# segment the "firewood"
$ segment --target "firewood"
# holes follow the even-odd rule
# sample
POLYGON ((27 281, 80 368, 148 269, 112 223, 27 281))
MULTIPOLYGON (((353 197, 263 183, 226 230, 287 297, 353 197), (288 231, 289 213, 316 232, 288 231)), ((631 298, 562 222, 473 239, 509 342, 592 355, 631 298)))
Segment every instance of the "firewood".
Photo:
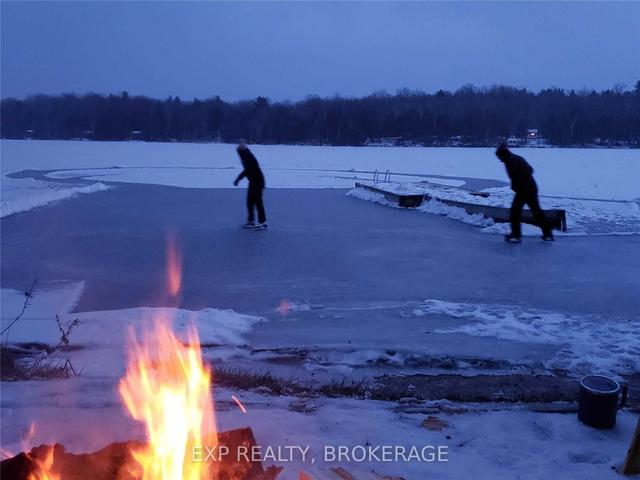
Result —
POLYGON ((56 444, 52 446, 42 445, 35 447, 27 454, 23 452, 12 458, 0 462, 0 477, 18 480, 26 480, 36 467, 36 462, 43 462, 51 448, 53 448, 53 471, 66 480, 82 480, 89 478, 96 480, 113 480, 125 478, 122 467, 132 460, 130 453, 131 449, 142 445, 136 442, 129 442, 125 443, 115 443, 93 453, 76 455, 66 452, 64 446, 56 444))
POLYGON ((356 478, 343 468, 341 467, 336 467, 331 469, 333 472, 343 480, 356 480, 356 478))
POLYGON ((271 466, 264 470, 263 472, 259 473, 252 477, 250 477, 250 480, 276 480, 277 477, 283 469, 283 467, 271 466))
MULTIPOLYGON (((65 480, 132 480, 130 468, 135 462, 130 451, 145 447, 142 443, 130 441, 122 443, 113 443, 95 452, 83 454, 68 453, 62 445, 42 445, 34 448, 27 454, 23 452, 13 457, 0 462, 0 478, 15 480, 27 480, 36 467, 36 462, 43 462, 51 448, 53 448, 53 472, 59 474, 65 480)), ((282 468, 273 466, 265 470, 260 462, 238 458, 237 451, 239 446, 251 448, 257 445, 250 427, 218 433, 216 439, 209 437, 207 446, 222 445, 228 447, 230 454, 215 464, 216 480, 275 480, 282 468)))
POLYGON ((310 476, 303 471, 300 471, 298 476, 298 480, 312 480, 311 476, 310 476))
POLYGON ((450 425, 446 421, 430 414, 421 424, 422 427, 428 430, 433 431, 442 431, 450 425))
POLYGON ((622 474, 627 475, 640 474, 640 419, 639 419, 627 453, 626 459, 623 466, 622 470, 622 474))

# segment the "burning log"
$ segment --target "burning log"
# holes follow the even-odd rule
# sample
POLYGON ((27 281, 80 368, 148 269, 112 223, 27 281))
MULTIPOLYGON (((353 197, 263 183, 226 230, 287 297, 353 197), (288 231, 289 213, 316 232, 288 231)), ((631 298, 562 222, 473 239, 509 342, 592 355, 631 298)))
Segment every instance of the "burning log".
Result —
POLYGON ((0 463, 0 477, 20 480, 31 480, 40 473, 41 467, 52 450, 53 460, 50 471, 46 472, 47 476, 67 480, 74 480, 84 478, 93 478, 97 480, 113 480, 122 478, 119 473, 131 460, 130 450, 131 444, 127 443, 114 443, 98 451, 87 454, 74 454, 66 452, 64 446, 57 444, 52 446, 42 445, 32 448, 29 453, 23 452, 11 458, 4 460, 0 463))
MULTIPOLYGON (((112 443, 104 448, 95 452, 84 454, 75 454, 66 452, 64 446, 57 444, 52 446, 44 445, 33 448, 29 453, 23 452, 0 463, 0 477, 13 480, 53 479, 68 480, 134 480, 139 477, 134 475, 136 462, 131 453, 145 446, 138 442, 112 443), (52 452, 52 462, 48 476, 37 476, 47 458, 52 452)), ((250 450, 257 445, 252 431, 249 427, 216 434, 215 445, 226 447, 230 453, 215 462, 215 471, 208 476, 211 480, 275 480, 282 469, 274 466, 264 469, 260 461, 253 461, 248 457, 235 454, 240 450, 250 450)), ((208 462, 209 466, 214 462, 208 462)))

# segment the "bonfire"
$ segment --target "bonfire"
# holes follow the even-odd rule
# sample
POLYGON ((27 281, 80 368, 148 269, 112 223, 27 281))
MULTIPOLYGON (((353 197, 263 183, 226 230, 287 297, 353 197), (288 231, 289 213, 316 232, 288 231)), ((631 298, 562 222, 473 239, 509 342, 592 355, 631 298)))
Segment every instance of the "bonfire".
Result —
MULTIPOLYGON (((163 309, 163 314, 144 320, 140 326, 130 326, 127 345, 128 365, 125 374, 119 383, 119 393, 127 413, 134 419, 144 424, 146 435, 145 442, 129 442, 112 444, 96 452, 79 455, 67 453, 61 445, 42 445, 2 461, 1 478, 20 480, 74 480, 78 479, 111 480, 263 480, 275 478, 281 469, 272 467, 264 471, 261 464, 233 455, 225 455, 224 459, 208 456, 209 461, 203 461, 202 451, 215 451, 221 444, 229 452, 255 447, 255 440, 249 428, 217 433, 212 390, 212 371, 203 361, 197 329, 193 324, 189 327, 186 341, 179 339, 173 329, 173 319, 163 309)), ((167 275, 163 303, 178 306, 181 291, 182 259, 176 235, 170 232, 167 238, 167 275)))

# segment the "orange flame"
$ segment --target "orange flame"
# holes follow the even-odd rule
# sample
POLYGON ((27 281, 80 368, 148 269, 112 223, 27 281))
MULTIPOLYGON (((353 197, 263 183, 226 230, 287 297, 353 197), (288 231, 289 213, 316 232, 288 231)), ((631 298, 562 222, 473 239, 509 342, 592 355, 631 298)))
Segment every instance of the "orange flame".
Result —
POLYGON ((166 319, 157 319, 154 328, 145 335, 144 343, 138 342, 132 329, 129 365, 126 376, 120 381, 119 390, 126 407, 133 418, 145 423, 148 445, 131 452, 137 463, 135 476, 143 480, 201 480, 207 478, 206 464, 191 461, 193 446, 215 446, 216 435, 210 436, 205 440, 204 435, 213 432, 214 419, 213 404, 210 393, 211 373, 202 360, 197 333, 194 328, 190 333, 188 345, 184 345, 175 337, 166 319))
POLYGON ((280 304, 277 308, 276 310, 283 315, 288 315, 291 309, 291 306, 288 300, 284 299, 283 299, 280 304))
MULTIPOLYGON (((126 376, 120 380, 119 393, 130 415, 136 420, 144 422, 146 429, 147 445, 131 452, 136 463, 131 473, 140 480, 202 480, 212 477, 206 463, 193 461, 193 447, 199 446, 216 447, 215 422, 211 389, 211 371, 203 362, 198 335, 194 326, 189 330, 187 345, 183 344, 173 333, 170 320, 164 316, 152 319, 152 327, 146 330, 142 341, 138 341, 134 330, 130 329, 129 361, 126 376)), ((167 291, 173 298, 180 293, 182 258, 176 235, 172 230, 167 233, 167 291)))
POLYGON ((243 404, 235 395, 231 395, 232 398, 238 406, 243 413, 245 414, 247 413, 247 409, 246 408, 243 404))
POLYGON ((171 229, 167 234, 167 290, 171 296, 177 296, 181 289, 182 277, 182 255, 178 245, 178 240, 176 234, 171 229))
MULTIPOLYGON (((21 449, 32 463, 34 470, 28 474, 28 480, 61 480, 61 475, 53 472, 54 454, 54 446, 50 446, 45 457, 44 461, 34 457, 29 451, 29 446, 35 434, 35 424, 31 422, 28 432, 21 442, 21 449)), ((13 457, 15 454, 3 448, 0 451, 4 459, 13 457)))
POLYGON ((35 471, 31 472, 28 477, 28 480, 61 480, 61 476, 52 472, 52 470, 54 459, 54 448, 55 447, 51 446, 48 451, 44 462, 29 456, 35 466, 35 471))

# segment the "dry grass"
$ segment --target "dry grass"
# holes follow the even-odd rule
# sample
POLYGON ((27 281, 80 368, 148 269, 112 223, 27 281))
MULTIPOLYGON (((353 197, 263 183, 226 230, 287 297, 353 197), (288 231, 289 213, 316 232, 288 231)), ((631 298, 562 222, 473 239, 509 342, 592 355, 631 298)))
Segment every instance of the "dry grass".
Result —
POLYGON ((0 345, 0 355, 1 361, 0 376, 0 380, 5 381, 15 381, 35 379, 68 378, 79 375, 83 372, 76 370, 68 359, 57 359, 51 358, 50 353, 56 350, 38 344, 35 348, 32 344, 27 348, 16 345, 9 346, 5 345, 0 345))
POLYGON ((246 390, 263 389, 274 395, 305 396, 320 395, 334 397, 371 398, 373 390, 369 386, 366 380, 354 382, 344 379, 317 386, 303 383, 298 380, 274 377, 270 372, 258 374, 237 369, 231 370, 222 368, 216 369, 214 381, 216 385, 246 390))

